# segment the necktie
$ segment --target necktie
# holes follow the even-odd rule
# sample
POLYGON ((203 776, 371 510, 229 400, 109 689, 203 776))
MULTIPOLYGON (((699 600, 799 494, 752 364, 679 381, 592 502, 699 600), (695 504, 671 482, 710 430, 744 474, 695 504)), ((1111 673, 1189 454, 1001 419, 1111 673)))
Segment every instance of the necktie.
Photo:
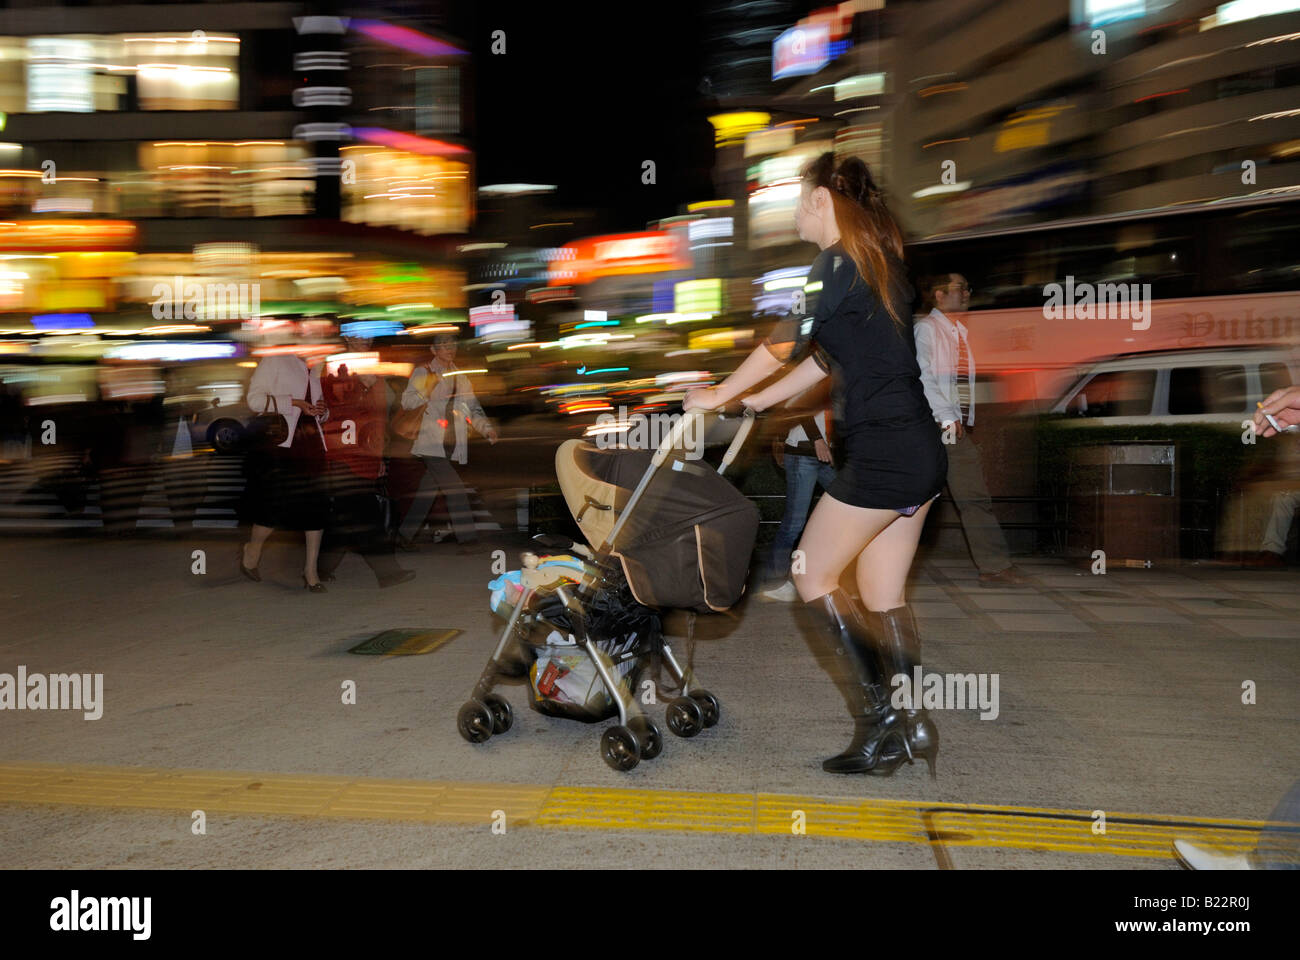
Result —
POLYGON ((455 434, 457 413, 456 406, 456 398, 459 392, 459 379, 454 375, 455 367, 453 363, 446 368, 443 378, 450 381, 450 395, 444 399, 442 423, 443 427, 443 445, 446 456, 450 460, 456 446, 455 434))
POLYGON ((964 426, 968 426, 971 395, 971 387, 969 377, 969 356, 966 339, 958 328, 957 333, 959 344, 959 351, 956 376, 957 395, 961 421, 964 426))

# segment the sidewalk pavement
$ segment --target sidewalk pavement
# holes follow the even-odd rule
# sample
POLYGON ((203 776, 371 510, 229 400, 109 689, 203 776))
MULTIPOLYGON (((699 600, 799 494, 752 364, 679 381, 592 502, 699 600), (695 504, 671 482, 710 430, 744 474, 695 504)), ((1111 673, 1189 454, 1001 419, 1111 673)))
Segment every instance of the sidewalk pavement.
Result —
MULTIPOLYGON (((19 765, 94 765, 128 769, 203 770, 607 790, 686 791, 707 807, 709 796, 770 795, 924 804, 962 803, 1262 821, 1300 772, 1300 574, 1203 565, 1111 571, 1102 577, 1055 560, 1017 561, 1034 582, 1026 588, 984 589, 965 557, 919 557, 910 596, 920 620, 926 672, 998 675, 997 719, 981 720, 977 710, 936 712, 942 743, 935 783, 919 762, 888 778, 827 776, 819 761, 847 744, 852 726, 834 686, 797 623, 797 606, 746 599, 733 613, 699 619, 695 660, 700 680, 722 700, 722 723, 689 741, 667 734, 660 705, 647 708, 666 735, 663 756, 620 775, 597 756, 601 727, 548 719, 528 710, 523 687, 504 687, 516 715, 514 730, 474 747, 456 734, 455 715, 488 658, 499 626, 486 609, 493 550, 499 543, 512 570, 525 540, 504 535, 472 557, 440 545, 398 559, 419 572, 415 581, 381 592, 361 560, 349 555, 326 595, 308 594, 297 580, 302 548, 285 539, 268 548, 259 585, 240 578, 230 540, 9 539, 3 542, 0 671, 103 673, 104 717, 90 722, 70 711, 0 711, 0 780, 19 765), (363 658, 346 652, 362 638, 400 627, 450 627, 464 632, 431 655, 363 658), (193 574, 194 550, 206 550, 207 573, 193 574), (341 684, 356 682, 356 704, 342 703, 341 684), (1254 684, 1254 704, 1242 703, 1246 681, 1254 684)), ((193 847, 188 816, 136 809, 69 806, 0 803, 2 866, 397 866, 528 865, 543 842, 548 862, 613 862, 642 866, 936 866, 926 845, 685 830, 587 829, 492 835, 485 809, 481 827, 277 818, 263 811, 211 821, 206 847, 193 847)), ((1173 862, 991 844, 949 847, 953 866, 1172 867, 1173 862)))

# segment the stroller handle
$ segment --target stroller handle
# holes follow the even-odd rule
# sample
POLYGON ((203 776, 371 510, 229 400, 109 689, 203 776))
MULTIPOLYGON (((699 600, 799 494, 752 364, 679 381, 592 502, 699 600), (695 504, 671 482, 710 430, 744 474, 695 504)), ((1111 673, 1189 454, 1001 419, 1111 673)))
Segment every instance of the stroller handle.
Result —
MULTIPOLYGON (((706 413, 717 413, 723 417, 727 416, 725 407, 712 411, 695 410, 683 412, 680 418, 664 437, 652 458, 654 468, 660 467, 670 456, 673 450, 680 444, 685 433, 691 424, 690 418, 700 418, 706 413)), ((721 475, 726 467, 732 463, 743 447, 757 415, 753 408, 745 406, 741 408, 743 421, 725 453, 718 471, 721 475)))
MULTIPOLYGON (((663 439, 652 457, 651 463, 643 475, 620 513, 616 522, 600 551, 613 550, 620 532, 644 493, 652 477, 667 460, 695 418, 703 416, 703 411, 685 411, 663 439)), ((743 415, 744 419, 728 448, 718 469, 719 476, 734 461, 752 429, 757 413, 751 408, 746 407, 743 415)))
POLYGON ((758 415, 753 407, 745 406, 743 414, 743 420, 732 441, 729 445, 720 463, 717 471, 720 476, 724 475, 743 447, 758 415))

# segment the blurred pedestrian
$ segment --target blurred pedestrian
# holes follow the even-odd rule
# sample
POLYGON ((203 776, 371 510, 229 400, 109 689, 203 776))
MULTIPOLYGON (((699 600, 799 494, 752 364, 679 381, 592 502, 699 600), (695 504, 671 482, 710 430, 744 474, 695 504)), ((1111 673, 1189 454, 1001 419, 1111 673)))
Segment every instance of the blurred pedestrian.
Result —
POLYGON ((265 444, 247 454, 249 481, 246 493, 252 520, 252 539, 241 549, 240 572, 250 580, 261 581, 258 571, 264 544, 276 528, 304 532, 306 552, 303 569, 303 585, 313 593, 326 592, 318 573, 318 558, 330 508, 326 477, 326 446, 321 426, 330 414, 323 400, 319 366, 311 369, 301 357, 291 354, 278 354, 260 360, 247 390, 247 405, 254 413, 279 412, 286 420, 288 436, 284 441, 267 449, 265 444))
MULTIPOLYGON (((381 589, 412 580, 416 573, 403 569, 397 564, 387 521, 390 504, 384 484, 387 473, 385 457, 388 416, 388 390, 383 378, 373 373, 354 373, 341 363, 336 376, 323 378, 322 385, 330 410, 330 423, 326 433, 333 510, 324 540, 319 570, 321 581, 331 581, 347 550, 353 550, 369 565, 381 589)), ((344 340, 349 353, 358 354, 370 350, 369 339, 349 337, 344 340)))
POLYGON ((957 509, 971 555, 980 572, 979 581, 982 586, 1021 585, 1028 581, 1013 565, 1003 531, 993 511, 979 451, 974 445, 976 366, 966 327, 960 318, 969 310, 971 287, 962 275, 954 273, 933 278, 927 286, 933 310, 914 324, 916 351, 922 383, 935 420, 949 435, 947 489, 957 509))
POLYGON ((1290 533, 1297 511, 1300 507, 1300 440, 1289 436, 1281 449, 1275 463, 1274 477, 1265 486, 1272 488, 1270 517, 1267 522, 1260 549, 1254 560, 1254 566, 1269 568, 1284 568, 1288 565, 1286 557, 1290 533))
POLYGON ((411 448, 411 453, 423 463, 424 469, 415 496, 399 528, 397 545, 406 550, 415 550, 414 541, 440 491, 446 497, 451 523, 463 552, 470 552, 478 540, 466 487, 451 463, 466 464, 468 448, 467 426, 471 426, 495 445, 498 439, 497 431, 482 409, 467 375, 459 372, 456 364, 457 342, 455 336, 439 333, 431 346, 432 359, 414 369, 401 398, 402 408, 409 410, 424 408, 419 430, 411 448))
POLYGON ((784 513, 772 547, 769 569, 773 578, 783 582, 761 594, 766 599, 788 603, 798 601, 798 593, 790 576, 792 561, 791 553, 805 526, 812 499, 818 486, 828 490, 834 479, 835 473, 829 439, 827 397, 824 390, 815 390, 809 395, 795 399, 792 403, 800 408, 801 416, 788 433, 783 444, 774 442, 774 456, 786 475, 786 492, 784 513), (810 400, 817 402, 814 406, 807 405, 810 400))
MULTIPOLYGON (((1269 826, 1261 832, 1254 848, 1245 854, 1229 855, 1216 853, 1180 838, 1173 841, 1174 854, 1188 869, 1205 870, 1300 869, 1300 781, 1296 781, 1275 808, 1269 818, 1269 826)), ((1254 417, 1255 433, 1266 438, 1278 435, 1274 425, 1284 430, 1300 421, 1300 385, 1275 391, 1259 405, 1254 417)))
POLYGON ((110 536, 124 537, 134 533, 145 494, 154 481, 154 467, 163 431, 164 414, 161 393, 150 400, 133 403, 126 401, 105 404, 92 440, 92 459, 100 484, 101 517, 105 533, 110 536))

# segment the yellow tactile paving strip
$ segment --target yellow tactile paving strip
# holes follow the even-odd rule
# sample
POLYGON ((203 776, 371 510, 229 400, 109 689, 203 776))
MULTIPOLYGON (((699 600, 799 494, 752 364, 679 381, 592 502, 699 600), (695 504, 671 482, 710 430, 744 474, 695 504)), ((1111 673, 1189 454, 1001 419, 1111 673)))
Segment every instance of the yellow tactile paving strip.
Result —
POLYGON ((800 825, 808 836, 850 840, 1103 854, 1168 859, 1175 836, 1225 853, 1251 850, 1265 821, 1180 818, 1106 811, 1106 834, 1094 834, 1091 811, 769 794, 718 793, 378 779, 335 776, 46 764, 0 764, 0 804, 82 806, 120 810, 157 810, 254 815, 447 824, 487 825, 503 810, 507 825, 584 830, 652 830, 759 835, 792 835, 800 825))
POLYGON ((535 818, 551 788, 523 785, 391 780, 311 775, 33 764, 29 765, 0 765, 0 803, 75 805, 116 809, 150 809, 220 813, 439 823, 487 823, 495 810, 504 810, 510 824, 535 818))

